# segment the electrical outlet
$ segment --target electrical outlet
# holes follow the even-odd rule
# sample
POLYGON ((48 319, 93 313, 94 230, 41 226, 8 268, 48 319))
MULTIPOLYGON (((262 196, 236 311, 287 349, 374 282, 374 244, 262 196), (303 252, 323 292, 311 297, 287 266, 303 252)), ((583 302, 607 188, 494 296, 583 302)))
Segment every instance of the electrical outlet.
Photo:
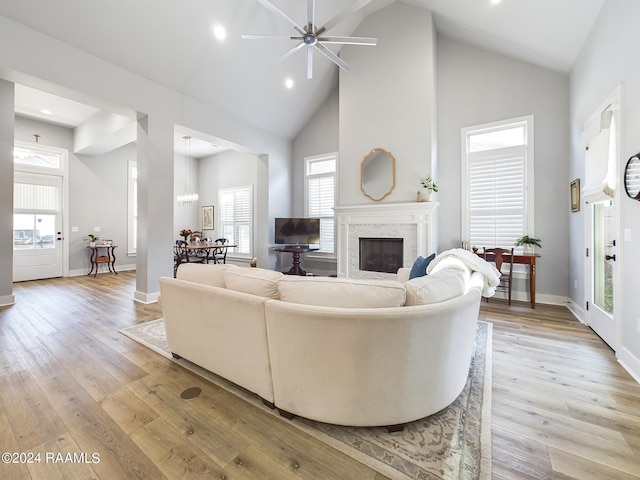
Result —
POLYGON ((637 333, 640 334, 640 318, 638 318, 637 321, 637 333))
POLYGON ((94 226, 93 229, 94 232, 100 232, 100 227, 96 226, 94 226))
POLYGON ((578 283, 576 278, 574 281, 574 288, 577 289, 578 287, 578 283))

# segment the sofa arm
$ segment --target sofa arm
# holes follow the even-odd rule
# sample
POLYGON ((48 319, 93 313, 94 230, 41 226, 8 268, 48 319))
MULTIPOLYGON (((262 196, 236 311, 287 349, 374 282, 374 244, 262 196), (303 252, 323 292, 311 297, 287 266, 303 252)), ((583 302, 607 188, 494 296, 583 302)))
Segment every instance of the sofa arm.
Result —
POLYGON ((397 274, 397 280, 402 283, 403 283, 409 280, 409 279, 411 268, 406 267, 402 267, 398 269, 397 274))

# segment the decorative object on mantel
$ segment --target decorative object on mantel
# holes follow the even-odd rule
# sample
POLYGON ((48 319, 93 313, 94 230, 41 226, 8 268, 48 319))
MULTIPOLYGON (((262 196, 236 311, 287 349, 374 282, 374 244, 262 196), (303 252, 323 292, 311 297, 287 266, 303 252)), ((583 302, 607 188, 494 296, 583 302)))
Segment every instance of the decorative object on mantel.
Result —
POLYGON ((185 141, 184 156, 185 170, 184 174, 185 184, 184 193, 177 196, 177 201, 180 206, 189 206, 197 204, 199 198, 198 193, 188 193, 188 191, 191 187, 190 168, 189 166, 190 162, 189 158, 191 155, 191 136, 186 135, 182 137, 185 141))
POLYGON ((427 176, 429 177, 421 179, 420 183, 423 189, 425 189, 427 193, 426 198, 427 201, 432 201, 432 195, 435 191, 437 193, 439 189, 438 184, 433 180, 431 176, 427 176))
POLYGON ((188 237, 193 233, 191 229, 182 229, 179 233, 180 236, 184 238, 184 241, 188 241, 188 237))
POLYGON ((541 240, 536 238, 531 237, 527 235, 525 235, 516 240, 515 246, 524 246, 524 250, 525 254, 533 254, 535 245, 541 249, 541 240))
POLYGON ((367 5, 372 0, 358 0, 319 28, 315 23, 315 0, 306 0, 307 20, 305 26, 301 27, 279 9, 266 0, 256 0, 273 13, 280 16, 296 31, 297 35, 250 35, 244 34, 240 36, 244 39, 257 40, 267 39, 271 40, 278 39, 296 40, 298 43, 276 60, 274 64, 279 63, 305 46, 307 51, 307 78, 312 80, 313 70, 313 53, 315 48, 344 71, 350 71, 349 65, 323 44, 341 44, 375 46, 377 42, 377 38, 334 36, 326 36, 327 32, 343 22, 348 17, 367 5))

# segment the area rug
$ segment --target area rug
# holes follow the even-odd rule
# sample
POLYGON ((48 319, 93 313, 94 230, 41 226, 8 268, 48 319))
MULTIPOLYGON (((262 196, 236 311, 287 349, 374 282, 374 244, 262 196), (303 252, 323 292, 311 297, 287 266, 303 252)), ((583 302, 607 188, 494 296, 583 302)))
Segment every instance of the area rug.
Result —
MULTIPOLYGON (((426 418, 409 423, 402 432, 390 433, 384 428, 343 427, 297 418, 290 420, 277 416, 283 420, 290 423, 386 476, 393 479, 444 480, 486 480, 491 478, 491 349, 492 323, 478 322, 475 351, 472 359, 468 380, 460 396, 447 408, 426 418)), ((174 360, 168 348, 163 318, 119 330, 123 334, 215 383, 269 413, 278 416, 276 412, 264 406, 259 398, 223 379, 183 359, 174 360)))

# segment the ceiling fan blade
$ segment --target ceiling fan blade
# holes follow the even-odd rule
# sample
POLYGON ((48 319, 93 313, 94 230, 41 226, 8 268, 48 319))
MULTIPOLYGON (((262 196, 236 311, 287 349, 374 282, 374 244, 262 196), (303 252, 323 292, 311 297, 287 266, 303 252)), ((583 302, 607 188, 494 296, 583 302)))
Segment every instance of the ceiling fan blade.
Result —
POLYGON ((315 47, 328 58, 337 65, 341 68, 346 71, 350 71, 350 66, 343 60, 334 53, 329 49, 320 43, 316 43, 315 47))
POLYGON ((273 66, 280 63, 287 58, 297 51, 305 45, 304 42, 301 42, 286 52, 280 57, 273 62, 273 66))
POLYGON ((312 79, 313 73, 313 53, 314 47, 310 45, 308 46, 307 47, 307 79, 312 79))
POLYGON ((313 31, 315 12, 315 0, 307 0, 307 31, 310 33, 314 33, 313 31))
POLYGON ((329 37, 319 37, 318 41, 325 43, 334 44, 348 44, 353 45, 376 46, 378 38, 360 37, 352 37, 334 36, 329 37))
POLYGON ((277 39, 294 39, 301 40, 301 37, 294 37, 286 35, 264 34, 242 34, 241 37, 242 39, 259 40, 268 39, 266 40, 277 39))
POLYGON ((323 27, 318 30, 317 34, 319 34, 330 30, 345 20, 350 16, 368 4, 372 0, 358 0, 327 22, 323 27))
POLYGON ((275 14, 280 16, 288 22, 296 31, 302 35, 304 35, 306 32, 301 28, 291 19, 284 13, 276 7, 266 0, 256 0, 261 4, 275 14))

